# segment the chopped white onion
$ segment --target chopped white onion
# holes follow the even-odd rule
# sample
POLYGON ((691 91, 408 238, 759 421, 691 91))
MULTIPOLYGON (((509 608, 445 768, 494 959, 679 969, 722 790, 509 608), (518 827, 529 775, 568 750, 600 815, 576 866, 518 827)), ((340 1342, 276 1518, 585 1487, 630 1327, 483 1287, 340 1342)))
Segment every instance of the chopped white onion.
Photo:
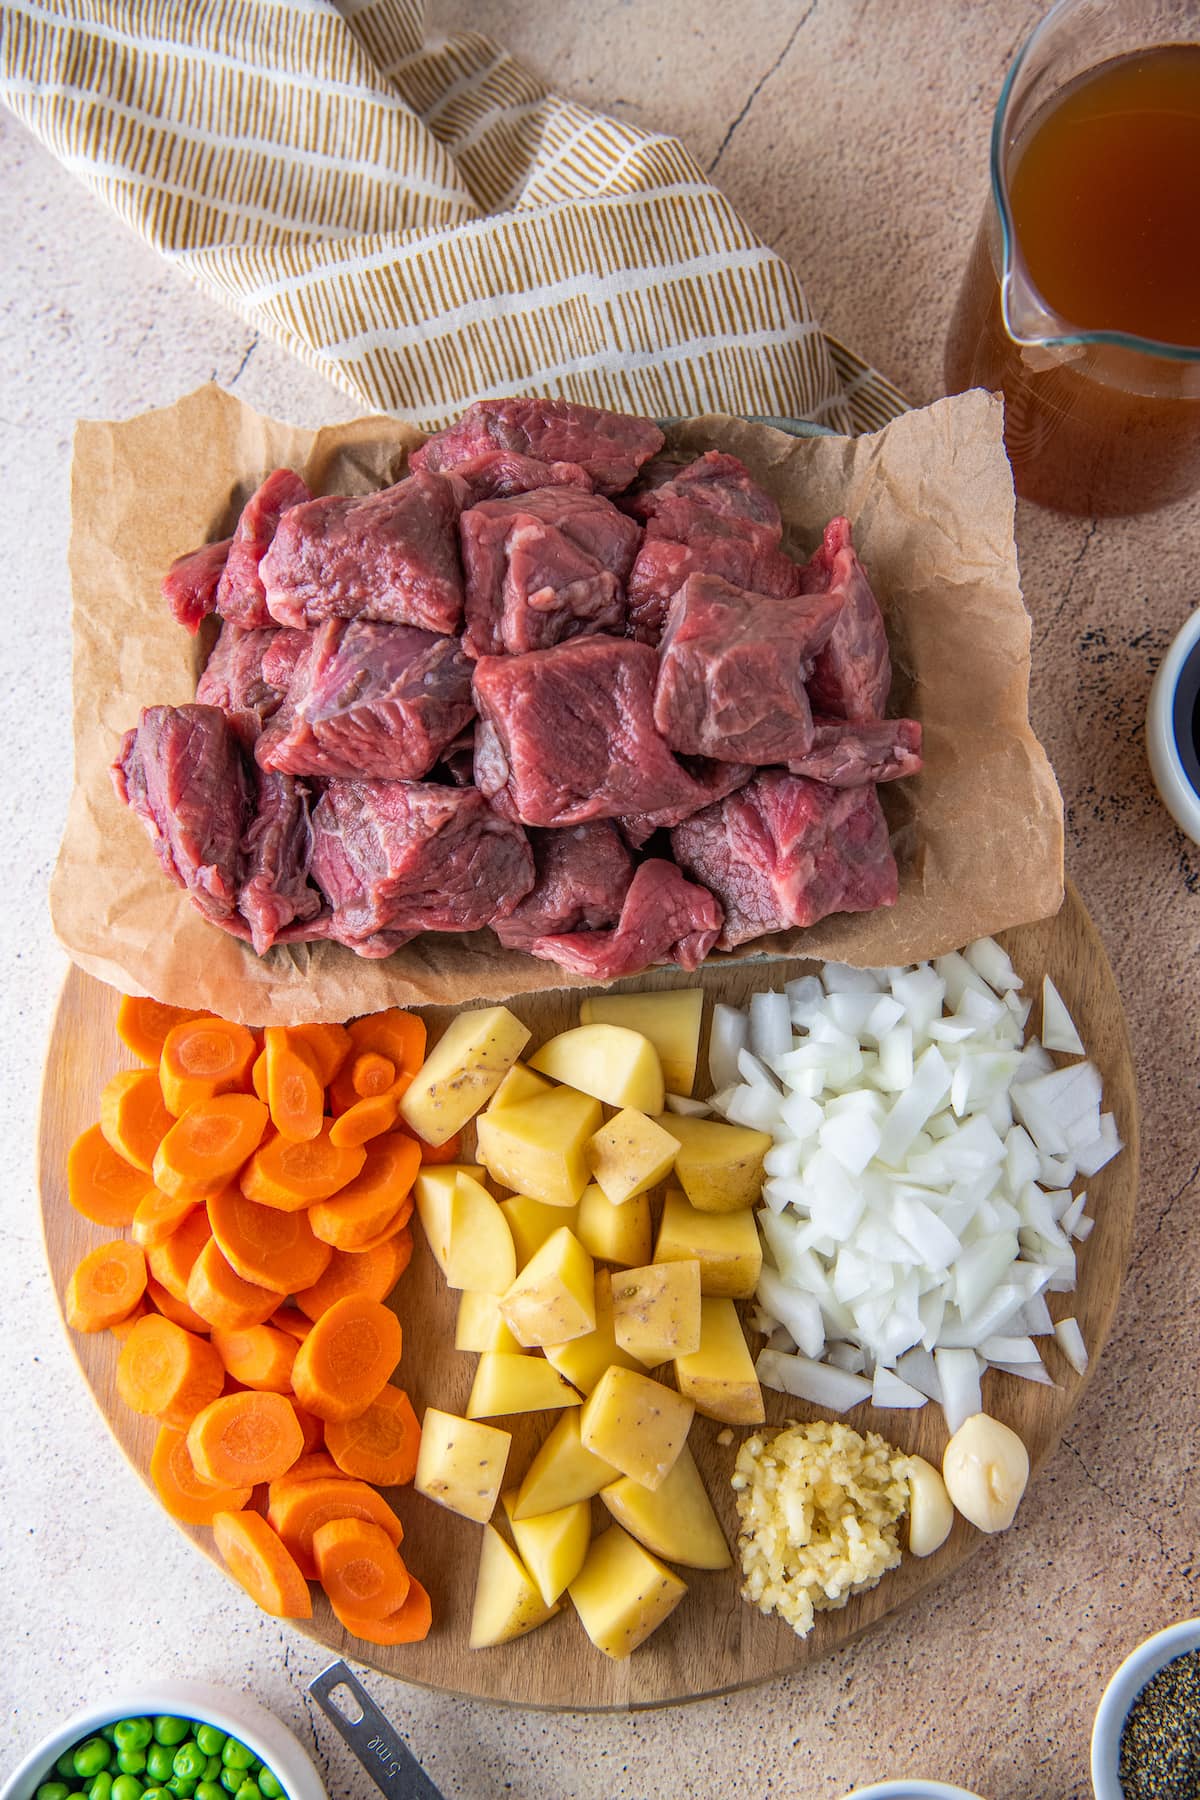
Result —
POLYGON ((714 1090, 720 1091, 736 1083, 738 1079, 737 1057, 739 1051, 748 1043, 749 1025, 747 1016, 734 1007, 719 1002, 714 1006, 709 1041, 709 1072, 714 1090))
POLYGON ((1042 1003, 1043 1007, 1042 1042, 1048 1049, 1071 1055, 1084 1056, 1085 1050, 1072 1017, 1050 977, 1046 975, 1043 981, 1042 1003))
POLYGON ((873 1384, 862 1377, 801 1356, 784 1355, 765 1348, 757 1358, 756 1371, 763 1386, 803 1399, 826 1411, 843 1412, 871 1398, 873 1384))
POLYGON ((1071 1315, 1058 1321, 1054 1326, 1054 1334, 1065 1356, 1076 1373, 1083 1375, 1088 1367, 1089 1357, 1078 1321, 1071 1315))
POLYGON ((680 1116, 699 1117, 706 1117, 711 1115, 712 1108, 710 1103, 690 1097, 669 1092, 665 1094, 666 1109, 680 1116))
POLYGON ((933 1353, 942 1394, 942 1405, 948 1431, 953 1434, 966 1419, 983 1410, 978 1359, 972 1349, 939 1348, 933 1353))

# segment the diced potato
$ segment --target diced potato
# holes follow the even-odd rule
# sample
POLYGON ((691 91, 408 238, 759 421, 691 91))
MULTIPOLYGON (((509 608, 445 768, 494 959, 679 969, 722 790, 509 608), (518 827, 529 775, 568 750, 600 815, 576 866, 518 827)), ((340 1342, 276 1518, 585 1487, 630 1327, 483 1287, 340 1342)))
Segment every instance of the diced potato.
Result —
POLYGON ((616 1660, 627 1658, 666 1619, 686 1594, 686 1584, 615 1524, 593 1542, 582 1570, 567 1590, 585 1630, 597 1648, 616 1660))
POLYGON ((764 1158, 773 1141, 769 1134, 715 1120, 668 1113, 656 1121, 680 1143, 673 1172, 692 1206, 706 1213, 731 1213, 756 1204, 761 1195, 764 1158))
POLYGON ((552 1235, 533 1256, 500 1299, 501 1314, 520 1343, 527 1346, 558 1345, 595 1329, 594 1268, 592 1258, 565 1225, 552 1235))
POLYGON ((609 1368, 585 1403, 580 1414, 580 1438, 584 1447, 629 1477, 654 1490, 663 1483, 685 1443, 694 1412, 691 1400, 645 1375, 615 1366, 609 1368))
POLYGON ((461 1292, 456 1319, 455 1349, 471 1352, 495 1351, 516 1353, 522 1350, 499 1312, 499 1296, 468 1291, 461 1292))
POLYGON ((481 1115, 477 1122, 478 1155, 498 1182, 514 1191, 552 1205, 574 1207, 589 1181, 585 1145, 602 1120, 601 1106, 595 1098, 562 1087, 529 1101, 481 1115))
POLYGON ((545 1603, 552 1604, 565 1590, 581 1569, 586 1558, 591 1532, 591 1507, 585 1499, 543 1515, 522 1520, 514 1518, 518 1490, 510 1488, 501 1497, 517 1548, 545 1603))
POLYGON ((663 1111, 665 1088, 659 1054, 646 1035, 614 1024, 583 1025, 550 1038, 528 1061, 532 1069, 617 1108, 632 1107, 651 1115, 663 1111))
POLYGON ((447 1248, 444 1271, 448 1287, 501 1295, 516 1276, 516 1258, 512 1235, 505 1216, 492 1196, 472 1177, 459 1173, 450 1201, 447 1248))
POLYGON ((448 1253, 451 1204, 459 1174, 481 1183, 485 1172, 481 1165, 445 1164, 425 1166, 419 1170, 414 1183, 415 1204, 426 1240, 435 1259, 444 1272, 448 1253))
POLYGON ((701 1344, 696 1352, 676 1359, 675 1370, 680 1393, 694 1402, 696 1409, 709 1417, 731 1424, 752 1425, 762 1423, 765 1417, 761 1389, 734 1302, 725 1298, 712 1298, 701 1301, 701 1344))
POLYGON ((593 1183, 586 1188, 579 1204, 575 1232, 594 1258, 627 1266, 638 1265, 649 1262, 652 1237, 652 1222, 649 1196, 643 1193, 618 1206, 607 1198, 600 1187, 593 1183))
POLYGON ((520 1062, 516 1062, 507 1072, 488 1104, 487 1111, 497 1111, 552 1091, 552 1084, 520 1062))
POLYGON ((696 1259, 700 1265, 701 1294, 710 1297, 751 1298, 755 1293, 762 1265, 762 1249, 754 1214, 749 1208, 730 1213, 701 1212, 692 1206, 680 1190, 669 1188, 665 1196, 654 1253, 655 1263, 696 1259))
POLYGON ((517 1353, 486 1351, 479 1358, 467 1406, 468 1420, 580 1405, 580 1395, 544 1358, 517 1353))
POLYGON ((716 1570, 731 1566, 731 1558, 726 1540, 690 1450, 685 1446, 661 1486, 654 1492, 625 1476, 600 1492, 600 1497, 616 1521, 652 1553, 686 1566, 716 1570))
POLYGON ((618 1344, 650 1369, 673 1358, 685 1355, 699 1348, 701 1328, 700 1266, 697 1260, 648 1265, 619 1272, 612 1281, 614 1332, 618 1344))
POLYGON ((481 1548, 468 1644, 473 1650, 507 1643, 543 1624, 560 1609, 554 1602, 547 1603, 521 1559, 492 1525, 485 1524, 481 1548))
POLYGON ((562 1344, 543 1346, 545 1358, 583 1394, 591 1393, 609 1366, 614 1364, 636 1370, 642 1366, 637 1359, 617 1345, 613 1327, 612 1277, 608 1269, 596 1269, 594 1290, 596 1325, 592 1332, 562 1344))
POLYGON ((573 1409, 565 1411, 537 1452, 518 1490, 513 1510, 514 1521, 539 1516, 588 1499, 616 1480, 619 1472, 610 1464, 584 1447, 580 1436, 580 1411, 573 1409))
POLYGON ((551 1205, 522 1193, 500 1203, 500 1208, 508 1223, 516 1253, 516 1269, 520 1270, 553 1232, 565 1226, 577 1233, 577 1209, 551 1205))
POLYGON ((472 1421, 429 1407, 423 1419, 414 1489, 450 1510, 484 1524, 490 1517, 502 1484, 512 1435, 502 1429, 472 1421))
POLYGON ((607 1023, 623 1026, 646 1035, 658 1051, 666 1089, 686 1097, 692 1093, 698 1056, 703 1006, 702 988, 668 990, 639 994, 603 995, 583 999, 580 1006, 580 1024, 607 1023))
POLYGON ((625 1108, 599 1129, 588 1141, 586 1155, 595 1181, 613 1204, 621 1204, 640 1194, 646 1193, 664 1179, 673 1166, 678 1150, 678 1141, 644 1114, 632 1108, 625 1108))
POLYGON ((530 1038, 530 1031, 504 1006, 462 1012, 453 1020, 428 1057, 400 1102, 400 1115, 408 1126, 430 1145, 440 1146, 462 1128, 489 1099, 530 1038))

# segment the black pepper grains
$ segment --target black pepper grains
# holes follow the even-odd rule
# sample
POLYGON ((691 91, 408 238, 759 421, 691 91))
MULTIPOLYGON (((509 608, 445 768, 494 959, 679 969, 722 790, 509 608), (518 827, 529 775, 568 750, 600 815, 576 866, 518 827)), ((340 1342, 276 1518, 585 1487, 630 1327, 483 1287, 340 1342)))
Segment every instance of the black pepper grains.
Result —
POLYGON ((1178 1655, 1147 1682, 1136 1697, 1125 1722, 1119 1749, 1119 1777, 1125 1800, 1200 1800, 1200 1649, 1178 1655))

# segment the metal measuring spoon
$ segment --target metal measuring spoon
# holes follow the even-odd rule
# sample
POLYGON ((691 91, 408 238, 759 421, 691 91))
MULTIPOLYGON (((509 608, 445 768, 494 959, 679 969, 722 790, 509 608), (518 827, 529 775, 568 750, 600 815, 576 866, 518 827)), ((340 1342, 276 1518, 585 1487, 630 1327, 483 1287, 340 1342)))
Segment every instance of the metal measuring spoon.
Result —
POLYGON ((309 1692, 387 1800, 444 1800, 442 1795, 345 1663, 337 1660, 322 1672, 307 1686, 309 1692), (360 1710, 357 1719, 350 1718, 333 1695, 340 1686, 349 1690, 360 1710))

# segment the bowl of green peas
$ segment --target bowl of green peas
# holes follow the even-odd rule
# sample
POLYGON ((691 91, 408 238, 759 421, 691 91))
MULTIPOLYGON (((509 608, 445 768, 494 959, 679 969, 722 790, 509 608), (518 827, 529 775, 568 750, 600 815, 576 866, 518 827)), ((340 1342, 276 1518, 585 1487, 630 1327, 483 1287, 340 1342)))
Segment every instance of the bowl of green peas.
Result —
POLYGON ((131 1701, 121 1698, 77 1712, 28 1756, 0 1787, 0 1800, 327 1800, 326 1788, 299 1742, 272 1714, 248 1696, 200 1683, 178 1682, 145 1689, 131 1701))

